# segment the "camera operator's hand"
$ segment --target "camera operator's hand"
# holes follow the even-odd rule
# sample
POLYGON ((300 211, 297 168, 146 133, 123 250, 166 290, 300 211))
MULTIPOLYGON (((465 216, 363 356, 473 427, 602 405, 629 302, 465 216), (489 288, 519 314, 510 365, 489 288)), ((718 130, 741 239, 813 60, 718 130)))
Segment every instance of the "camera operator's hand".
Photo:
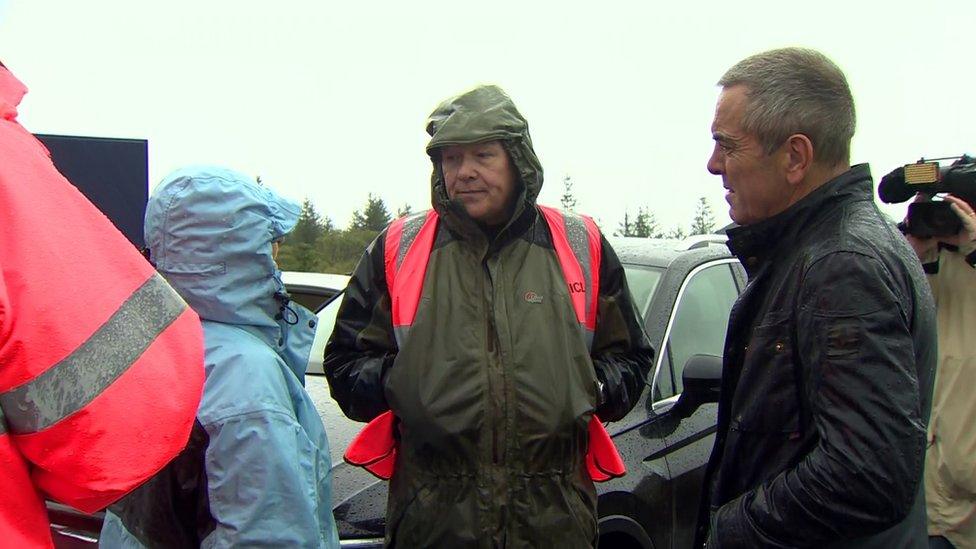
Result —
POLYGON ((946 194, 945 200, 951 203, 950 207, 959 217, 962 222, 963 226, 959 233, 953 236, 938 238, 942 242, 959 247, 961 249, 971 246, 973 242, 976 242, 976 213, 973 208, 964 200, 950 194, 946 194))
MULTIPOLYGON (((907 233, 904 235, 920 260, 926 261, 928 255, 933 253, 937 250, 938 241, 934 238, 921 238, 907 233)), ((926 194, 917 193, 912 203, 930 201, 930 199, 926 194)), ((907 215, 903 223, 907 223, 907 215)))

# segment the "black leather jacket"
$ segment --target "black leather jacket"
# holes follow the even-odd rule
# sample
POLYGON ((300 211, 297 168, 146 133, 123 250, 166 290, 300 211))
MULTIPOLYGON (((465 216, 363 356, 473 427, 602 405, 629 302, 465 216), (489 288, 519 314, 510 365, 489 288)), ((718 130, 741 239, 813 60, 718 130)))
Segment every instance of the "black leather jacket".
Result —
POLYGON ((925 512, 921 483, 936 358, 936 329, 933 300, 917 257, 894 225, 884 218, 872 201, 873 186, 868 165, 858 165, 821 187, 784 212, 757 224, 731 230, 729 247, 749 272, 749 284, 732 310, 729 324, 716 441, 707 471, 698 541, 702 541, 711 522, 710 547, 926 547, 925 512))

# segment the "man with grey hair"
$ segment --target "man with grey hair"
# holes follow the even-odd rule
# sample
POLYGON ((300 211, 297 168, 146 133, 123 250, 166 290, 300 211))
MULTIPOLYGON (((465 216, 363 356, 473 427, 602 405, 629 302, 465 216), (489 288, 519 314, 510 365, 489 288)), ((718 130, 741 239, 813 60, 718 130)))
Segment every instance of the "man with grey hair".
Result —
POLYGON ((698 541, 709 547, 926 547, 925 512, 921 482, 936 355, 934 306, 924 275, 911 248, 875 206, 869 166, 848 164, 855 121, 853 99, 844 75, 834 63, 814 50, 788 48, 759 53, 736 64, 718 81, 722 88, 711 130, 715 144, 707 169, 722 178, 732 219, 740 226, 729 231, 729 246, 748 271, 749 284, 733 308, 726 342, 716 441, 705 477, 698 541))

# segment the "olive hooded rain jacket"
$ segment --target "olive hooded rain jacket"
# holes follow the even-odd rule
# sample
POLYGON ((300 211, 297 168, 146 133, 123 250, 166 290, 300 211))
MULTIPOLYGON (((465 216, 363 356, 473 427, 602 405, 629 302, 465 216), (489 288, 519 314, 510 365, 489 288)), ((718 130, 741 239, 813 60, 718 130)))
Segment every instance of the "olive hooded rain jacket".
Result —
POLYGON ((645 337, 624 278, 624 272, 611 247, 603 239, 596 329, 591 351, 575 315, 547 225, 535 206, 543 178, 541 165, 532 148, 526 121, 499 87, 484 86, 448 100, 432 113, 427 130, 433 136, 427 148, 433 162, 432 203, 440 220, 425 275, 419 306, 408 336, 396 343, 384 270, 384 232, 370 246, 349 283, 325 357, 325 368, 334 397, 349 417, 365 422, 390 408, 399 420, 399 453, 388 496, 387 545, 399 547, 590 547, 597 537, 595 489, 583 463, 587 447, 587 424, 595 411, 603 420, 618 420, 637 403, 653 354, 645 337), (450 201, 440 167, 439 152, 446 145, 487 141, 501 140, 518 175, 517 196, 509 222, 495 231, 478 226, 458 202, 450 201))

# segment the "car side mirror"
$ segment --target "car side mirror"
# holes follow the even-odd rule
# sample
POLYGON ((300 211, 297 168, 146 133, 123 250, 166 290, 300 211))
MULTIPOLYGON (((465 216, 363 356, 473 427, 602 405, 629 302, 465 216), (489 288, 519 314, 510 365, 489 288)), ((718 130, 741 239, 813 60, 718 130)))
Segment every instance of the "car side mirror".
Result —
POLYGON ((690 357, 685 364, 682 374, 683 390, 673 410, 680 418, 688 417, 703 404, 718 402, 721 388, 723 361, 722 357, 711 355, 697 354, 690 357))

